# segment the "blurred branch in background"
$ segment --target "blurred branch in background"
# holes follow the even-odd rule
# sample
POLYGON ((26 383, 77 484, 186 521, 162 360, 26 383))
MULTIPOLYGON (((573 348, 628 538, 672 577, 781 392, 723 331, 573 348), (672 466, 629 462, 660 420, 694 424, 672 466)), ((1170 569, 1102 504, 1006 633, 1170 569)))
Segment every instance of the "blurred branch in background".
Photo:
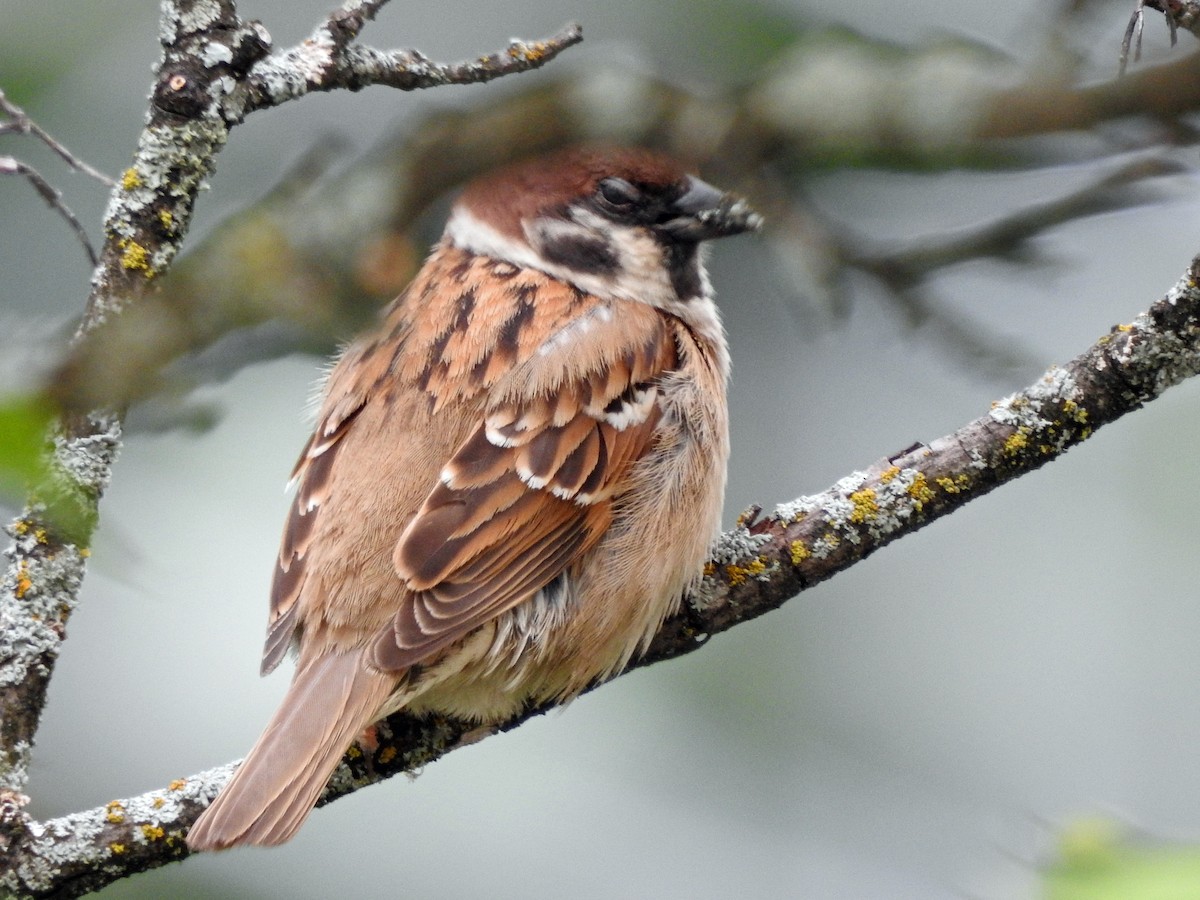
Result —
MULTIPOLYGON (((767 238, 812 308, 833 309, 847 301, 846 275, 863 271, 883 286, 911 322, 936 317, 923 295, 931 275, 951 265, 987 256, 1020 263, 1033 259, 1031 239, 1072 220, 1150 200, 1152 178, 1181 171, 1163 147, 1164 123, 1177 140, 1195 141, 1179 118, 1200 107, 1200 55, 1102 84, 1085 85, 1048 60, 1026 70, 992 50, 959 40, 904 50, 841 31, 797 32, 793 46, 739 87, 721 94, 690 91, 632 67, 580 70, 473 108, 432 114, 351 165, 328 174, 338 151, 317 147, 275 190, 228 221, 178 263, 149 303, 107 325, 100 339, 77 346, 50 387, 58 404, 77 409, 137 399, 162 387, 159 372, 170 362, 210 346, 233 330, 275 322, 254 341, 243 340, 214 367, 222 378, 242 364, 300 349, 325 354, 406 285, 432 235, 412 231, 426 210, 460 183, 496 164, 571 143, 598 140, 661 147, 750 197, 774 225, 767 238), (1066 165, 1096 168, 1090 184, 996 219, 940 237, 918 236, 883 247, 824 215, 806 199, 810 179, 846 167, 925 171, 955 167, 1008 172, 1066 165), (1133 117, 1142 129, 1082 140, 1077 133, 1133 117)), ((987 356, 1010 357, 1012 350, 986 346, 987 338, 947 318, 947 330, 987 356)), ((169 382, 175 392, 214 373, 177 365, 169 382)))

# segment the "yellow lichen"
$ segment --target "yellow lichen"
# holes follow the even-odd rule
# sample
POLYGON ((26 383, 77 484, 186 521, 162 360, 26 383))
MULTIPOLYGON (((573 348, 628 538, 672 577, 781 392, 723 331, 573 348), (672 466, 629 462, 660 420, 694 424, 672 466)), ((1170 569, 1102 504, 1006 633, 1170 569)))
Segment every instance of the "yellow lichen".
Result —
POLYGON ((122 251, 121 266, 127 270, 144 272, 148 278, 153 275, 149 263, 149 254, 145 247, 130 239, 122 239, 118 244, 122 251))
POLYGON ((121 183, 123 190, 130 191, 142 186, 144 183, 134 167, 129 167, 123 174, 121 183))
POLYGON ((933 490, 929 485, 925 475, 919 472, 915 476, 912 483, 908 487, 906 492, 913 499, 915 508, 919 512, 922 510, 925 503, 930 502, 935 498, 935 494, 933 490))
POLYGON ((155 797, 152 802, 153 808, 157 809, 161 809, 165 804, 165 799, 161 797, 155 797))
POLYGON ((1121 324, 1116 326, 1116 330, 1121 332, 1126 333, 1130 332, 1134 330, 1134 326, 1131 324, 1121 324))
POLYGON ((16 522, 13 527, 14 532, 19 536, 26 535, 32 526, 28 521, 23 519, 16 522))
POLYGON ((378 754, 378 760, 380 764, 388 764, 396 757, 398 752, 395 747, 387 746, 378 754))
POLYGON ((853 510, 850 515, 849 521, 856 524, 868 522, 879 512, 879 506, 876 500, 876 492, 868 487, 851 494, 849 498, 853 505, 853 510))
POLYGON ((118 801, 112 801, 106 805, 106 820, 111 823, 120 823, 125 821, 125 811, 123 805, 118 801))
POLYGON ((28 573, 28 560, 23 560, 19 563, 15 591, 15 595, 18 600, 23 599, 29 590, 33 587, 33 583, 28 573))
POLYGON ((1074 422, 1082 424, 1088 421, 1088 411, 1084 408, 1080 407, 1072 400, 1068 399, 1063 402, 1063 410, 1074 422))
POLYGON ((811 555, 808 549, 801 540, 794 540, 789 544, 790 556, 792 564, 798 566, 811 555))
POLYGON ((164 228, 170 229, 173 224, 173 215, 171 211, 165 209, 159 210, 158 217, 160 222, 164 228))
POLYGON ((175 791, 182 790, 187 784, 186 780, 182 779, 177 779, 170 782, 169 787, 170 790, 175 791))
POLYGON ((165 832, 163 828, 159 826, 144 823, 141 827, 141 832, 147 841, 161 840, 164 836, 165 832))
POLYGON ((703 570, 703 575, 706 577, 713 577, 716 573, 716 565, 710 561, 705 563, 703 570))
POLYGON ((1005 454, 1009 456, 1015 456, 1026 449, 1028 445, 1028 432, 1025 428, 1021 428, 1006 439, 1003 449, 1005 454))
POLYGON ((968 475, 964 474, 960 474, 952 478, 949 476, 943 476, 935 479, 937 485, 945 492, 949 494, 957 494, 969 487, 970 483, 970 479, 968 475))
POLYGON ((746 581, 747 576, 745 568, 734 565, 728 565, 726 568, 727 577, 730 584, 736 586, 746 581))
POLYGON ((37 543, 44 545, 48 543, 48 533, 44 527, 37 527, 34 532, 34 536, 37 543))
POLYGON ((110 843, 108 847, 111 853, 115 855, 120 855, 125 853, 127 849, 125 844, 120 843, 110 843))
POLYGON ((767 563, 763 557, 759 556, 745 566, 740 566, 732 564, 726 566, 726 572, 728 580, 731 586, 735 586, 744 583, 748 578, 755 577, 766 571, 767 563))
POLYGON ((885 484, 889 483, 897 477, 901 472, 900 468, 892 465, 881 474, 880 479, 885 484))

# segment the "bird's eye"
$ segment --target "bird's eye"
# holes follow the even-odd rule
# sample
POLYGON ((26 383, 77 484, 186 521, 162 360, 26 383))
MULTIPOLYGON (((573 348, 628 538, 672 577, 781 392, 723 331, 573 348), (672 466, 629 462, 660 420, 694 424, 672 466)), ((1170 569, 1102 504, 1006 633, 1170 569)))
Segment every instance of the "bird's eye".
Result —
POLYGON ((621 178, 609 177, 600 181, 597 187, 597 193, 603 204, 615 211, 625 212, 631 209, 641 197, 640 192, 635 186, 621 178))

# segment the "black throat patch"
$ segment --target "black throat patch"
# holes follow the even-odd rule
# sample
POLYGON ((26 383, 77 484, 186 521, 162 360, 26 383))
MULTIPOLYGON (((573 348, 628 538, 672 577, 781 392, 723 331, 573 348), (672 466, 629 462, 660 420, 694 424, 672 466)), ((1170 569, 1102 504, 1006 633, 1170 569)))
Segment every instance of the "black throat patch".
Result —
POLYGON ((664 248, 664 259, 672 286, 678 298, 683 301, 694 299, 700 295, 702 288, 698 247, 696 243, 667 241, 664 248))

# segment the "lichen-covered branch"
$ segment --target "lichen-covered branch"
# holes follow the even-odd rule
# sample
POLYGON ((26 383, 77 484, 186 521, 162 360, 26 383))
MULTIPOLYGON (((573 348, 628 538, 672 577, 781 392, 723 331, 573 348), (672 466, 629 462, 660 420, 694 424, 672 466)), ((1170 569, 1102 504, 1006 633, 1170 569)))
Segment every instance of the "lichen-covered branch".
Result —
POLYGON ((359 3, 352 8, 338 10, 302 44, 259 60, 226 102, 226 114, 234 122, 255 109, 274 106, 312 91, 347 89, 355 91, 371 85, 382 85, 402 90, 480 83, 540 66, 583 39, 579 26, 571 24, 544 40, 529 42, 514 39, 505 49, 473 60, 452 64, 435 63, 416 50, 381 50, 352 43, 374 9, 359 3))
MULTIPOLYGON (((635 668, 691 653, 719 633, 771 611, 806 588, 832 577, 889 543, 944 516, 1010 480, 1034 471, 1094 434, 1096 430, 1154 399, 1168 388, 1200 372, 1200 256, 1169 294, 1129 324, 1118 326, 1073 360, 1050 370, 1024 390, 993 404, 987 413, 953 433, 847 475, 827 491, 779 505, 768 514, 752 509, 718 542, 701 585, 668 620, 635 668)), ((52 821, 28 824, 25 840, 0 848, 0 887, 27 897, 72 897, 122 877, 186 857, 185 830, 233 772, 232 764, 175 781, 167 788, 52 821)), ((378 726, 371 750, 353 746, 323 796, 325 803, 398 773, 414 770, 487 733, 471 724, 440 717, 422 720, 399 712, 378 726)), ((508 731, 549 708, 530 708, 493 731, 508 731)))
POLYGON ((680 655, 711 635, 770 610, 801 591, 828 578, 906 534, 919 529, 1009 481, 1036 470, 1092 436, 1096 430, 1151 401, 1167 389, 1200 372, 1200 256, 1167 295, 1130 323, 1117 326, 1069 363, 1051 368, 1028 388, 992 404, 988 412, 949 435, 915 447, 850 474, 824 493, 783 504, 764 516, 758 509, 745 513, 739 529, 726 535, 715 553, 710 577, 687 612, 666 623, 643 663, 680 655))
MULTIPOLYGON (((250 111, 297 97, 312 89, 359 88, 374 83, 412 88, 479 81, 539 66, 581 38, 574 26, 543 42, 514 42, 506 51, 473 63, 450 66, 435 65, 416 53, 390 54, 363 51, 353 43, 360 29, 385 0, 346 3, 302 46, 272 55, 269 34, 260 23, 240 19, 234 0, 164 0, 160 33, 163 50, 147 119, 129 168, 115 185, 104 220, 104 240, 75 346, 82 345, 126 310, 138 308, 173 262, 189 229, 194 205, 232 128, 250 111)), ((98 409, 80 405, 68 408, 47 450, 48 464, 19 519, 8 529, 12 539, 0 588, 0 851, 12 865, 0 865, 0 888, 19 893, 24 889, 28 848, 44 833, 21 812, 30 756, 47 688, 84 573, 88 543, 121 441, 120 401, 98 409)))

